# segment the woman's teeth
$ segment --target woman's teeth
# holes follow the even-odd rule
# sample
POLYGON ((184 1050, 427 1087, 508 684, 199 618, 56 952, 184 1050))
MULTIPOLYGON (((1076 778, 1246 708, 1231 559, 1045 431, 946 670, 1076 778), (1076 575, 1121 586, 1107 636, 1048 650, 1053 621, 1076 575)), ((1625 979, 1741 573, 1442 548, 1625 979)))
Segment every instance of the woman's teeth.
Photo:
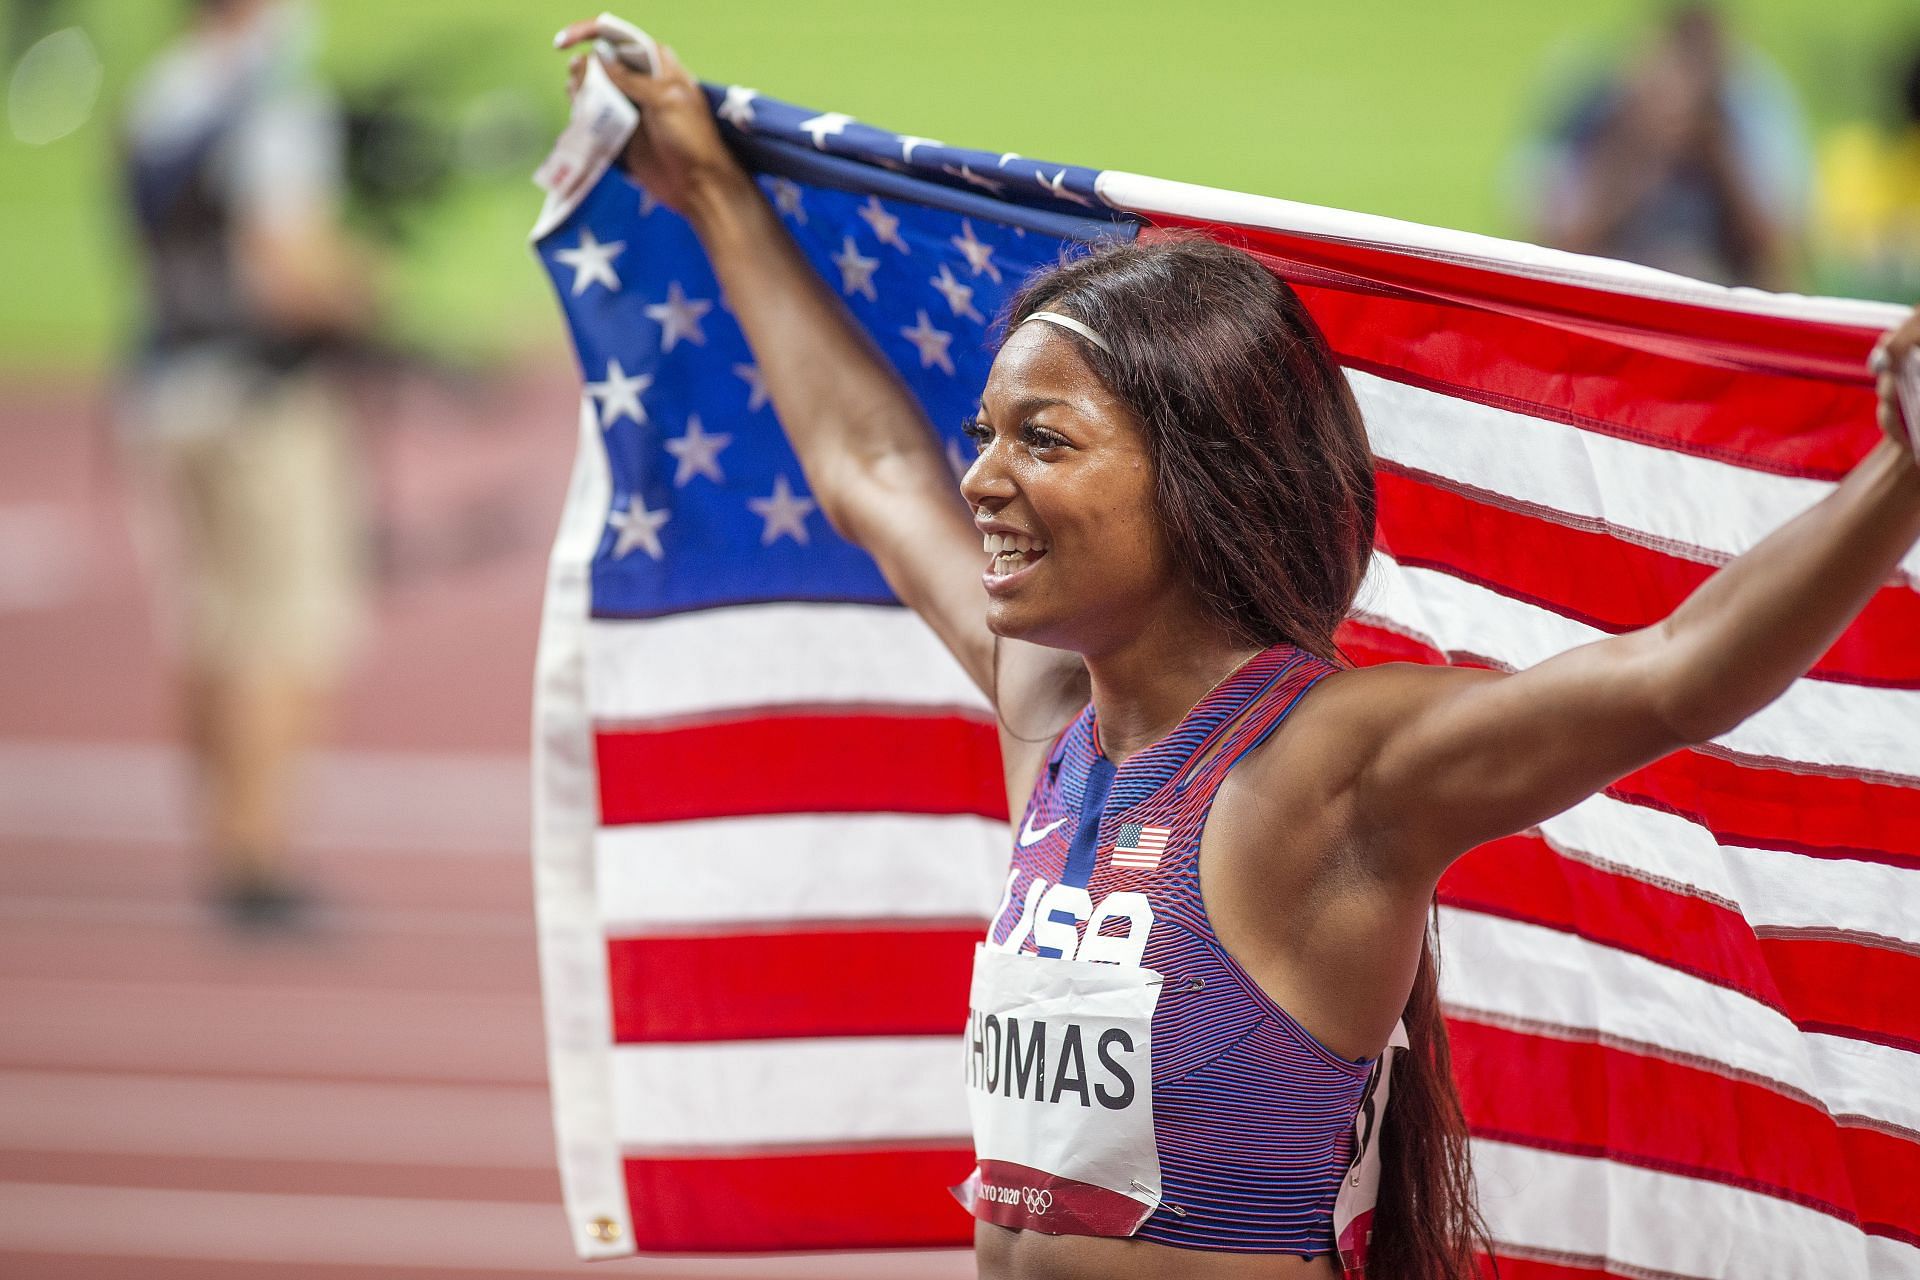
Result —
POLYGON ((984 535, 983 548, 990 557, 992 572, 1002 575, 1009 574, 1034 562, 1046 553, 1046 543, 1022 535, 990 533, 984 535))

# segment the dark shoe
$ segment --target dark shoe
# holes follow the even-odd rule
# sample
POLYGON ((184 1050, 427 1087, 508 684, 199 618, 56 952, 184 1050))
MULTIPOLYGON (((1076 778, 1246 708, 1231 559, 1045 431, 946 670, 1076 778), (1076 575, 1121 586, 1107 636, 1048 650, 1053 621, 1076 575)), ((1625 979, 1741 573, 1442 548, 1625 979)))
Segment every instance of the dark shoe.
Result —
POLYGON ((216 904, 226 923, 237 931, 260 934, 282 934, 303 931, 311 927, 318 904, 313 894, 299 884, 282 877, 268 874, 233 877, 223 881, 216 891, 216 904))

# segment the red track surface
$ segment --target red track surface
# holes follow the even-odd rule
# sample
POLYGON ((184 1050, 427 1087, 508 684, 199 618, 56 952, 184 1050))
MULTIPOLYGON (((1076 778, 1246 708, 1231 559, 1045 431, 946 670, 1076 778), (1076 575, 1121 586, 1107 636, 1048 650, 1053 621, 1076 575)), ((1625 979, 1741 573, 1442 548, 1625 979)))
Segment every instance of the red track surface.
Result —
POLYGON ((388 407, 381 432, 367 441, 383 520, 400 549, 400 570, 382 592, 377 631, 303 788, 297 865, 326 897, 326 925, 304 940, 236 939, 202 910, 187 787, 119 483, 86 390, 0 390, 0 1010, 0 1275, 19 1280, 443 1277, 954 1277, 972 1274, 965 1254, 574 1263, 552 1162, 526 849, 528 696, 545 551, 572 450, 576 391, 560 363, 461 394, 417 386, 388 407))

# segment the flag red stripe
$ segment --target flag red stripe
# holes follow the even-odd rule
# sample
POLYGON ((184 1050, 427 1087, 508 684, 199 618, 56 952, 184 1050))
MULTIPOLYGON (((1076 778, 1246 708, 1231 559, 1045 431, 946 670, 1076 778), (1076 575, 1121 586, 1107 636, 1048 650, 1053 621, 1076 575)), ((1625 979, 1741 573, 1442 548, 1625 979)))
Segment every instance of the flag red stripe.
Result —
MULTIPOLYGON (((1454 1070, 1469 1123, 1476 1135, 1573 1154, 1609 1158, 1656 1170, 1698 1177, 1774 1195, 1847 1219, 1854 1200, 1852 1177, 1883 1178, 1899 1171, 1879 1150, 1843 1151, 1839 1132, 1822 1109, 1759 1085, 1662 1059, 1597 1044, 1530 1034, 1455 1017, 1449 1021, 1454 1070)), ((1920 1216, 1910 1209, 1901 1220, 1920 1216)))
POLYGON ((1340 363, 1388 378, 1606 434, 1770 472, 1836 480, 1873 443, 1873 399, 1866 387, 1791 376, 1717 369, 1526 319, 1468 310, 1452 303, 1405 297, 1388 298, 1298 282, 1298 291, 1326 332, 1340 363))
POLYGON ((744 1252, 968 1245, 972 1238, 972 1221, 945 1189, 963 1179, 973 1167, 973 1153, 967 1148, 911 1149, 689 1157, 627 1157, 624 1162, 636 1248, 643 1252, 744 1252))
MULTIPOLYGON (((1851 858, 1920 870, 1920 789, 1845 777, 1803 773, 1729 761, 1698 751, 1682 750, 1622 777, 1605 790, 1611 796, 1684 815, 1706 827, 1720 843, 1791 851, 1818 857, 1851 858)), ((1388 661, 1444 662, 1444 655, 1416 640, 1350 618, 1342 623, 1335 636, 1346 653, 1363 666, 1388 661)))
MULTIPOLYGON (((1377 545, 1404 565, 1438 569, 1612 633, 1650 625, 1667 616, 1717 569, 1606 534, 1568 526, 1565 516, 1525 513, 1467 496, 1383 466, 1377 474, 1379 515, 1377 545)), ((1920 648, 1911 638, 1920 634, 1920 593, 1896 585, 1881 588, 1812 670, 1823 676, 1867 684, 1920 689, 1920 648)))
POLYGON ((1723 905, 1560 856, 1538 835, 1514 835, 1477 847, 1450 866, 1440 882, 1439 897, 1446 904, 1553 928, 1639 955, 1745 994, 1775 1008, 1783 1008, 1746 919, 1723 905))
POLYGON ((1904 950, 1819 938, 1770 935, 1757 942, 1788 1013, 1806 1029, 1864 1037, 1920 1054, 1920 971, 1920 956, 1904 950))
POLYGON ((977 815, 1005 819, 1005 796, 993 726, 952 715, 849 713, 833 714, 811 710, 803 713, 764 712, 724 721, 639 727, 601 726, 595 736, 602 822, 607 825, 763 814, 882 812, 977 815))
POLYGON ((1553 928, 1639 955, 1742 993, 1780 1011, 1804 1028, 1920 1051, 1920 1007, 1909 994, 1920 987, 1920 956, 1865 943, 1789 937, 1756 938, 1747 919, 1724 905, 1560 856, 1539 836, 1517 835, 1478 846, 1448 869, 1438 888, 1443 903, 1553 928))
POLYGON ((1920 870, 1920 789, 1855 778, 1804 773, 1734 762, 1700 752, 1682 750, 1623 777, 1606 789, 1611 796, 1676 812, 1706 826, 1720 843, 1791 851, 1817 857, 1848 858, 1920 870))
POLYGON ((1920 1141, 1864 1127, 1845 1125, 1838 1130, 1853 1180, 1856 1206, 1863 1224, 1871 1231, 1920 1245, 1920 1200, 1913 1192, 1920 1187, 1920 1141))
POLYGON ((985 921, 966 928, 811 929, 806 931, 610 939, 608 951, 614 1041, 618 1043, 710 1041, 832 1036, 955 1035, 965 1022, 972 950, 985 931, 985 921))
POLYGON ((1535 414, 1758 469, 1837 479, 1877 441, 1866 356, 1878 335, 1862 328, 1739 312, 1535 278, 1373 246, 1155 215, 1157 225, 1196 229, 1253 251, 1300 290, 1337 354, 1391 377, 1447 387, 1535 414))
MULTIPOLYGON (((1517 1257, 1496 1248, 1495 1255, 1498 1260, 1497 1280, 1592 1280, 1607 1274, 1602 1268, 1553 1263, 1530 1258, 1517 1257)), ((1483 1280, 1495 1280, 1496 1274, 1483 1257, 1480 1261, 1483 1280)))

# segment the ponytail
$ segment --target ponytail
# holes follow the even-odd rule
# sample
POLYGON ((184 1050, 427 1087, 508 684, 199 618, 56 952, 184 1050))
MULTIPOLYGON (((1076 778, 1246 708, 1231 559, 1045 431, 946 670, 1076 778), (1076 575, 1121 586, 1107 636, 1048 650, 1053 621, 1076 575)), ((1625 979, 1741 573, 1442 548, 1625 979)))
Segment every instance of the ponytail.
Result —
POLYGON ((1438 920, 1436 904, 1403 1017, 1410 1045, 1395 1066, 1385 1122, 1380 1129, 1381 1177, 1367 1261, 1367 1275, 1378 1280, 1474 1280, 1482 1274, 1477 1255, 1492 1256, 1491 1238, 1476 1205, 1466 1122, 1452 1073, 1450 1047, 1440 1005, 1433 940, 1438 920))

